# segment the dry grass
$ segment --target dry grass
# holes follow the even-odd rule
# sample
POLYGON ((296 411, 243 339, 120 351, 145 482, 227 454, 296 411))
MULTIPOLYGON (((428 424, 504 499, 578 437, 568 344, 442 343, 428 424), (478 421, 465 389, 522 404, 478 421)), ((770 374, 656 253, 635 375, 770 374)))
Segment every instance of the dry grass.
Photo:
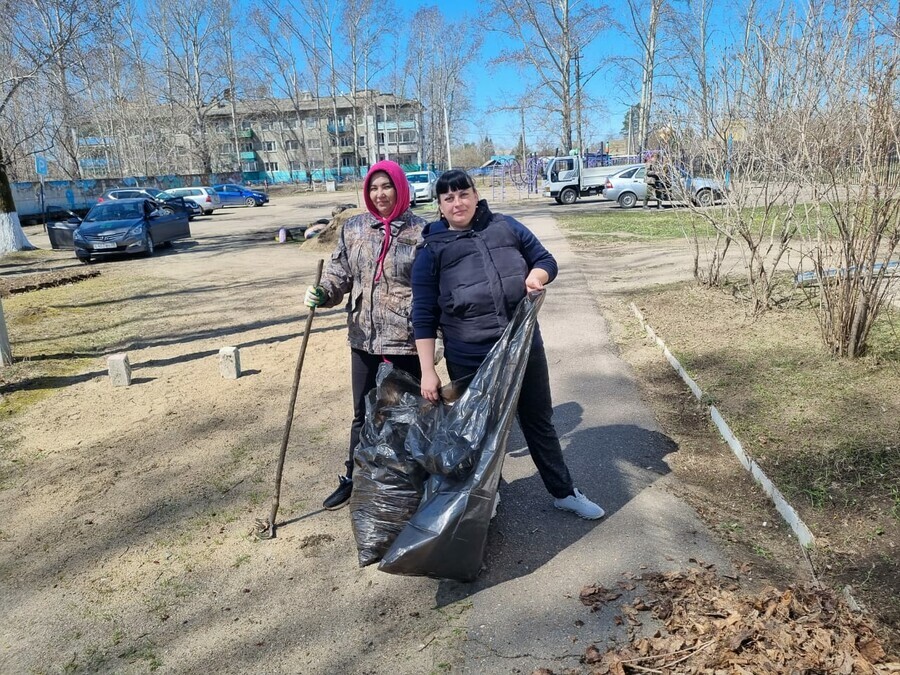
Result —
POLYGON ((744 446, 794 504, 817 537, 816 561, 819 574, 838 584, 851 583, 889 626, 900 623, 900 434, 900 364, 896 313, 886 314, 881 321, 866 359, 841 360, 830 357, 823 348, 812 309, 799 303, 751 320, 741 303, 720 291, 701 289, 691 285, 677 285, 641 293, 635 300, 648 320, 708 396, 722 412, 744 446))

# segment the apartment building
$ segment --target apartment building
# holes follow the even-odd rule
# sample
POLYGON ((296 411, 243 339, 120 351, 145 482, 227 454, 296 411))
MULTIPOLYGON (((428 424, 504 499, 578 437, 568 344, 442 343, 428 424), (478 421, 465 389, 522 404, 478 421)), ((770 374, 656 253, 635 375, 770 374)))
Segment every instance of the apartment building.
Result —
POLYGON ((242 173, 245 179, 285 182, 355 174, 359 166, 363 171, 374 162, 387 158, 404 165, 419 165, 423 163, 422 130, 423 106, 417 101, 370 89, 351 94, 341 94, 336 97, 316 97, 303 92, 295 98, 224 101, 195 113, 167 106, 158 107, 139 131, 131 124, 90 125, 78 130, 79 166, 83 178, 121 176, 232 174, 242 173), (132 130, 129 134, 116 131, 125 128, 132 130))
MULTIPOLYGON (((208 149, 213 172, 240 171, 245 174, 256 174, 273 182, 283 182, 337 174, 354 175, 359 167, 366 167, 386 157, 401 164, 416 165, 423 163, 420 136, 422 107, 419 102, 369 90, 350 95, 317 98, 307 94, 297 99, 276 99, 253 101, 226 102, 208 111, 206 117, 209 134, 208 149)), ((194 140, 187 134, 180 134, 178 140, 187 149, 194 140)))

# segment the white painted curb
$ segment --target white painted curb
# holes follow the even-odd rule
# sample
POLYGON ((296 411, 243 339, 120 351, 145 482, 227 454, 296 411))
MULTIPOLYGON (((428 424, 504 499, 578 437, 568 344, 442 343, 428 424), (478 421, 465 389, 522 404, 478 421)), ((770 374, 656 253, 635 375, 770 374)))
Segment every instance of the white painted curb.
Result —
MULTIPOLYGON (((771 499, 779 513, 792 530, 801 545, 805 547, 811 547, 815 545, 814 537, 795 509, 789 504, 780 491, 765 474, 757 462, 748 455, 715 406, 708 406, 711 418, 723 438, 741 463, 750 473, 763 490, 771 499)), ((699 401, 703 402, 703 393, 697 384, 687 373, 662 340, 645 320, 642 314, 633 302, 630 307, 649 336, 662 350, 667 360, 678 373, 699 401)))

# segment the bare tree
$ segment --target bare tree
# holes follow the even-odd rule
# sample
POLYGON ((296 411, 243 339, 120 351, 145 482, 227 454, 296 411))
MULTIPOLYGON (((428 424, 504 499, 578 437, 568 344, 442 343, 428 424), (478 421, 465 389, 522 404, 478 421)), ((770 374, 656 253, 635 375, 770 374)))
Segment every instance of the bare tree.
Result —
POLYGON ((817 313, 824 342, 834 355, 853 357, 865 355, 869 336, 895 279, 888 267, 900 247, 900 26, 887 7, 875 2, 832 8, 838 19, 830 29, 845 28, 842 36, 827 43, 819 41, 826 49, 819 58, 830 74, 827 120, 817 120, 816 133, 807 134, 804 144, 806 159, 820 168, 815 200, 821 212, 807 238, 816 281, 817 313), (831 132, 836 124, 843 132, 839 139, 831 132))
POLYGON ((291 28, 280 17, 273 21, 269 12, 253 11, 252 18, 255 29, 250 39, 256 46, 259 54, 275 71, 279 76, 273 80, 273 93, 288 100, 295 116, 296 125, 290 134, 290 138, 297 141, 304 170, 310 175, 313 170, 313 165, 306 130, 306 123, 308 116, 308 102, 311 97, 310 87, 306 80, 307 74, 299 57, 303 50, 291 28))
POLYGON ((428 115, 422 118, 424 128, 420 130, 420 137, 426 145, 426 157, 439 164, 447 166, 449 161, 448 148, 455 132, 471 109, 471 102, 465 82, 465 72, 481 48, 482 38, 480 27, 472 20, 466 18, 450 20, 435 6, 420 8, 412 17, 406 68, 412 87, 412 95, 421 102, 428 115))
MULTIPOLYGON (((368 90, 368 84, 365 80, 366 66, 370 60, 380 34, 375 18, 375 5, 373 0, 349 0, 345 3, 341 17, 340 28, 347 52, 344 68, 345 72, 344 79, 350 84, 350 95, 352 104, 355 179, 359 179, 360 171, 359 151, 357 140, 360 128, 358 91, 359 93, 361 79, 365 84, 364 88, 368 90)), ((367 127, 368 121, 367 110, 363 111, 367 127)), ((370 134, 366 133, 365 137, 368 144, 370 134)))
POLYGON ((633 31, 628 32, 638 44, 641 50, 641 62, 640 66, 641 86, 639 109, 638 130, 639 151, 646 150, 650 129, 650 119, 653 103, 653 90, 655 74, 657 66, 658 38, 661 17, 665 4, 665 0, 650 0, 646 17, 643 9, 646 4, 637 0, 627 0, 633 31))
POLYGON ((700 94, 684 101, 692 110, 692 116, 699 120, 699 129, 702 137, 706 142, 710 139, 716 95, 711 91, 710 74, 710 44, 712 37, 710 18, 713 5, 712 0, 684 0, 684 8, 680 12, 674 9, 670 14, 673 33, 680 47, 681 59, 672 57, 681 76, 678 81, 678 86, 690 86, 691 91, 700 94))
POLYGON ((742 18, 743 34, 722 56, 703 106, 670 94, 671 107, 661 112, 672 129, 671 156, 679 156, 696 170, 704 170, 731 184, 727 202, 717 210, 694 208, 695 217, 714 238, 697 237, 697 276, 716 283, 728 245, 735 244, 747 269, 745 288, 751 313, 763 312, 786 296, 779 290, 778 277, 786 262, 797 261, 793 272, 809 269, 817 285, 808 294, 817 311, 824 341, 834 355, 860 356, 890 288, 889 264, 900 245, 900 121, 897 104, 900 87, 900 44, 896 17, 875 0, 848 4, 835 0, 813 5, 761 9, 751 2, 742 18))
MULTIPOLYGON (((174 90, 169 97, 172 104, 189 115, 191 126, 189 136, 191 155, 197 160, 201 172, 207 175, 212 174, 212 159, 208 113, 211 107, 223 100, 228 84, 216 66, 223 63, 220 24, 223 19, 222 10, 228 5, 222 0, 158 0, 154 12, 155 20, 149 24, 166 52, 168 71, 174 90)), ((176 126, 169 131, 174 136, 179 132, 176 126)))
MULTIPOLYGON (((10 26, 36 26, 35 30, 11 30, 0 34, 0 119, 3 119, 6 110, 17 96, 38 86, 54 61, 64 54, 67 47, 87 33, 87 11, 82 2, 60 2, 56 0, 30 0, 21 3, 4 2, 3 9, 10 26), (43 23, 47 16, 55 17, 53 22, 43 23)), ((8 162, 4 153, 4 145, 15 142, 0 131, 0 254, 31 248, 19 222, 6 170, 8 162)))
POLYGON ((493 29, 511 39, 516 47, 503 50, 495 62, 516 66, 522 73, 533 72, 537 80, 527 77, 530 86, 524 98, 541 100, 544 107, 559 115, 559 137, 565 152, 573 147, 573 141, 575 96, 581 86, 574 76, 575 61, 608 25, 605 8, 592 0, 498 0, 495 6, 496 25, 493 29))

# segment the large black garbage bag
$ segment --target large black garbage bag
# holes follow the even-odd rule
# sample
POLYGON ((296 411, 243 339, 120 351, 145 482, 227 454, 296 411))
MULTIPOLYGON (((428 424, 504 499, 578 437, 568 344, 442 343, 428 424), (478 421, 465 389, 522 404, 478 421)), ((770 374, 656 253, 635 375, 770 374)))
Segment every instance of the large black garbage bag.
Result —
POLYGON ((430 473, 419 508, 382 558, 379 569, 394 574, 417 575, 472 581, 481 569, 491 514, 503 463, 507 438, 515 412, 525 368, 527 364, 538 312, 545 293, 533 293, 519 304, 511 322, 474 376, 468 388, 451 408, 441 411, 442 419, 419 418, 409 430, 405 445, 408 455, 417 459, 430 473))
POLYGON ((389 362, 381 365, 376 378, 377 387, 368 394, 366 401, 366 418, 360 434, 360 442, 354 452, 353 490, 350 499, 351 523, 357 546, 360 566, 365 566, 378 561, 417 509, 422 495, 426 472, 405 449, 405 441, 409 427, 427 405, 421 397, 419 382, 406 372, 395 368, 389 362))

